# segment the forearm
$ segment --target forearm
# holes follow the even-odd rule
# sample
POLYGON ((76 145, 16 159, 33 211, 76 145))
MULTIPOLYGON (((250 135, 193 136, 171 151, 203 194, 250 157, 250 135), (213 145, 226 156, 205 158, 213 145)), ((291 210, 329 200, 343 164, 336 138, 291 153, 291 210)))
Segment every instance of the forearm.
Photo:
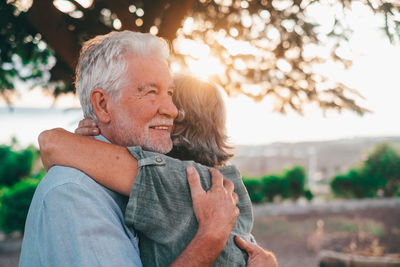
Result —
POLYGON ((58 128, 56 129, 48 130, 41 133, 39 137, 39 143, 43 164, 47 170, 54 165, 60 165, 72 167, 79 169, 86 173, 95 180, 101 184, 111 189, 126 195, 130 194, 131 188, 137 173, 137 160, 123 147, 99 141, 90 137, 86 137, 73 134, 63 129, 58 128))
POLYGON ((226 243, 226 240, 219 239, 211 234, 204 233, 199 229, 196 235, 185 249, 179 256, 170 266, 173 267, 184 267, 211 266, 215 261, 218 256, 224 248, 226 243))

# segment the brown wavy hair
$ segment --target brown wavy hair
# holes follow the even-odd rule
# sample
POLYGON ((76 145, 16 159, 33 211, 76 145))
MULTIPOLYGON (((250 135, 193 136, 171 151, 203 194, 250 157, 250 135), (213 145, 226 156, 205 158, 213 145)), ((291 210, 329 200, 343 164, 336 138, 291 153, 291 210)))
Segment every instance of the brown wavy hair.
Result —
POLYGON ((209 82, 205 82, 188 75, 179 75, 174 77, 175 87, 173 100, 179 111, 178 116, 174 122, 175 126, 174 130, 171 136, 173 143, 173 147, 171 151, 168 155, 183 160, 193 160, 207 166, 218 166, 223 165, 234 155, 228 151, 234 148, 228 144, 228 137, 226 134, 226 111, 224 102, 221 94, 218 88, 209 82))

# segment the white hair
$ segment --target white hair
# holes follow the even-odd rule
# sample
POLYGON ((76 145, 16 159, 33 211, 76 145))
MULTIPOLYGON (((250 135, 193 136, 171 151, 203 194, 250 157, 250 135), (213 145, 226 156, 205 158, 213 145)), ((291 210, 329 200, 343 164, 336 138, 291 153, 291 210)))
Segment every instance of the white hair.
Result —
POLYGON ((163 39, 147 33, 143 33, 126 31, 120 32, 112 32, 108 34, 98 36, 85 42, 82 47, 79 60, 76 71, 76 79, 75 83, 81 105, 83 110, 84 116, 97 121, 90 99, 91 91, 96 88, 100 88, 114 98, 119 97, 119 89, 127 84, 127 77, 126 73, 127 69, 127 56, 149 57, 154 57, 167 62, 169 55, 169 44, 163 39))

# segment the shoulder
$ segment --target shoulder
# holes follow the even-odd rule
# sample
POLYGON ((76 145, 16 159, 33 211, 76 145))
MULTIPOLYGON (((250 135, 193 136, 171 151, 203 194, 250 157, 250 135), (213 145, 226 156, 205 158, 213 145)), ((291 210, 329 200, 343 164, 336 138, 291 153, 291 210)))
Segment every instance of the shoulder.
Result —
POLYGON ((133 147, 127 147, 128 151, 138 160, 138 167, 151 166, 161 166, 168 167, 171 171, 178 170, 180 171, 185 169, 189 165, 193 165, 194 162, 190 161, 182 161, 178 159, 173 158, 169 156, 155 152, 143 150, 140 146, 135 146, 133 147))
POLYGON ((238 176, 240 179, 241 175, 240 172, 236 166, 234 165, 230 165, 226 166, 218 167, 217 169, 224 175, 237 178, 238 176))
POLYGON ((96 182, 83 172, 77 169, 63 166, 53 166, 42 180, 36 190, 33 201, 40 203, 47 202, 52 205, 67 205, 65 201, 72 200, 75 202, 109 202, 114 205, 121 197, 120 195, 104 187, 96 182))
POLYGON ((101 186, 83 172, 77 169, 68 167, 60 166, 53 166, 49 171, 40 183, 37 189, 37 192, 44 196, 50 192, 64 187, 76 187, 78 186, 84 189, 95 188, 101 186))

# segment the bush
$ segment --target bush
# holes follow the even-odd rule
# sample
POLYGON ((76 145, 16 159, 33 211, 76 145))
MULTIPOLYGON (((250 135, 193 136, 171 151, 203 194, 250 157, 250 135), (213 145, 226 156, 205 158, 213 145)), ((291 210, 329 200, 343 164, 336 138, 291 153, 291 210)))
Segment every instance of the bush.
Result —
POLYGON ((276 175, 270 175, 262 178, 263 193, 267 200, 267 201, 272 202, 274 198, 274 197, 279 195, 283 197, 284 197, 285 193, 287 190, 287 184, 280 176, 276 175))
POLYGON ((378 189, 382 189, 384 196, 389 197, 396 196, 400 186, 400 157, 392 148, 385 144, 381 144, 376 147, 373 152, 369 155, 367 160, 357 169, 350 169, 348 173, 338 175, 331 180, 331 188, 334 194, 339 197, 350 198, 354 197, 358 198, 375 197, 378 189))
POLYGON ((14 231, 23 231, 25 226, 25 222, 29 207, 34 193, 36 188, 40 181, 37 177, 35 178, 30 178, 22 180, 11 187, 7 189, 2 189, 2 194, 0 198, 1 202, 0 211, 0 226, 3 231, 7 233, 14 231))
POLYGON ((335 196, 345 198, 351 198, 353 195, 352 189, 353 187, 351 179, 346 175, 337 175, 332 179, 330 183, 331 189, 335 196))
POLYGON ((309 201, 311 201, 314 197, 314 193, 313 195, 312 191, 308 188, 304 190, 304 197, 309 201))
POLYGON ((12 146, 0 146, 0 185, 11 186, 19 181, 23 177, 28 176, 31 170, 34 157, 34 151, 30 148, 17 152, 12 150, 12 146))
POLYGON ((379 144, 369 156, 364 165, 364 174, 366 178, 375 186, 383 190, 384 196, 389 197, 396 196, 398 189, 400 185, 400 157, 393 148, 386 144, 379 144))
POLYGON ((249 194, 250 198, 253 203, 259 203, 263 202, 264 195, 263 190, 263 185, 260 178, 243 178, 243 181, 246 188, 249 194))
POLYGON ((288 192, 286 195, 294 200, 296 200, 303 195, 306 177, 304 168, 300 166, 296 166, 291 169, 284 171, 283 178, 287 180, 288 186, 288 192))

